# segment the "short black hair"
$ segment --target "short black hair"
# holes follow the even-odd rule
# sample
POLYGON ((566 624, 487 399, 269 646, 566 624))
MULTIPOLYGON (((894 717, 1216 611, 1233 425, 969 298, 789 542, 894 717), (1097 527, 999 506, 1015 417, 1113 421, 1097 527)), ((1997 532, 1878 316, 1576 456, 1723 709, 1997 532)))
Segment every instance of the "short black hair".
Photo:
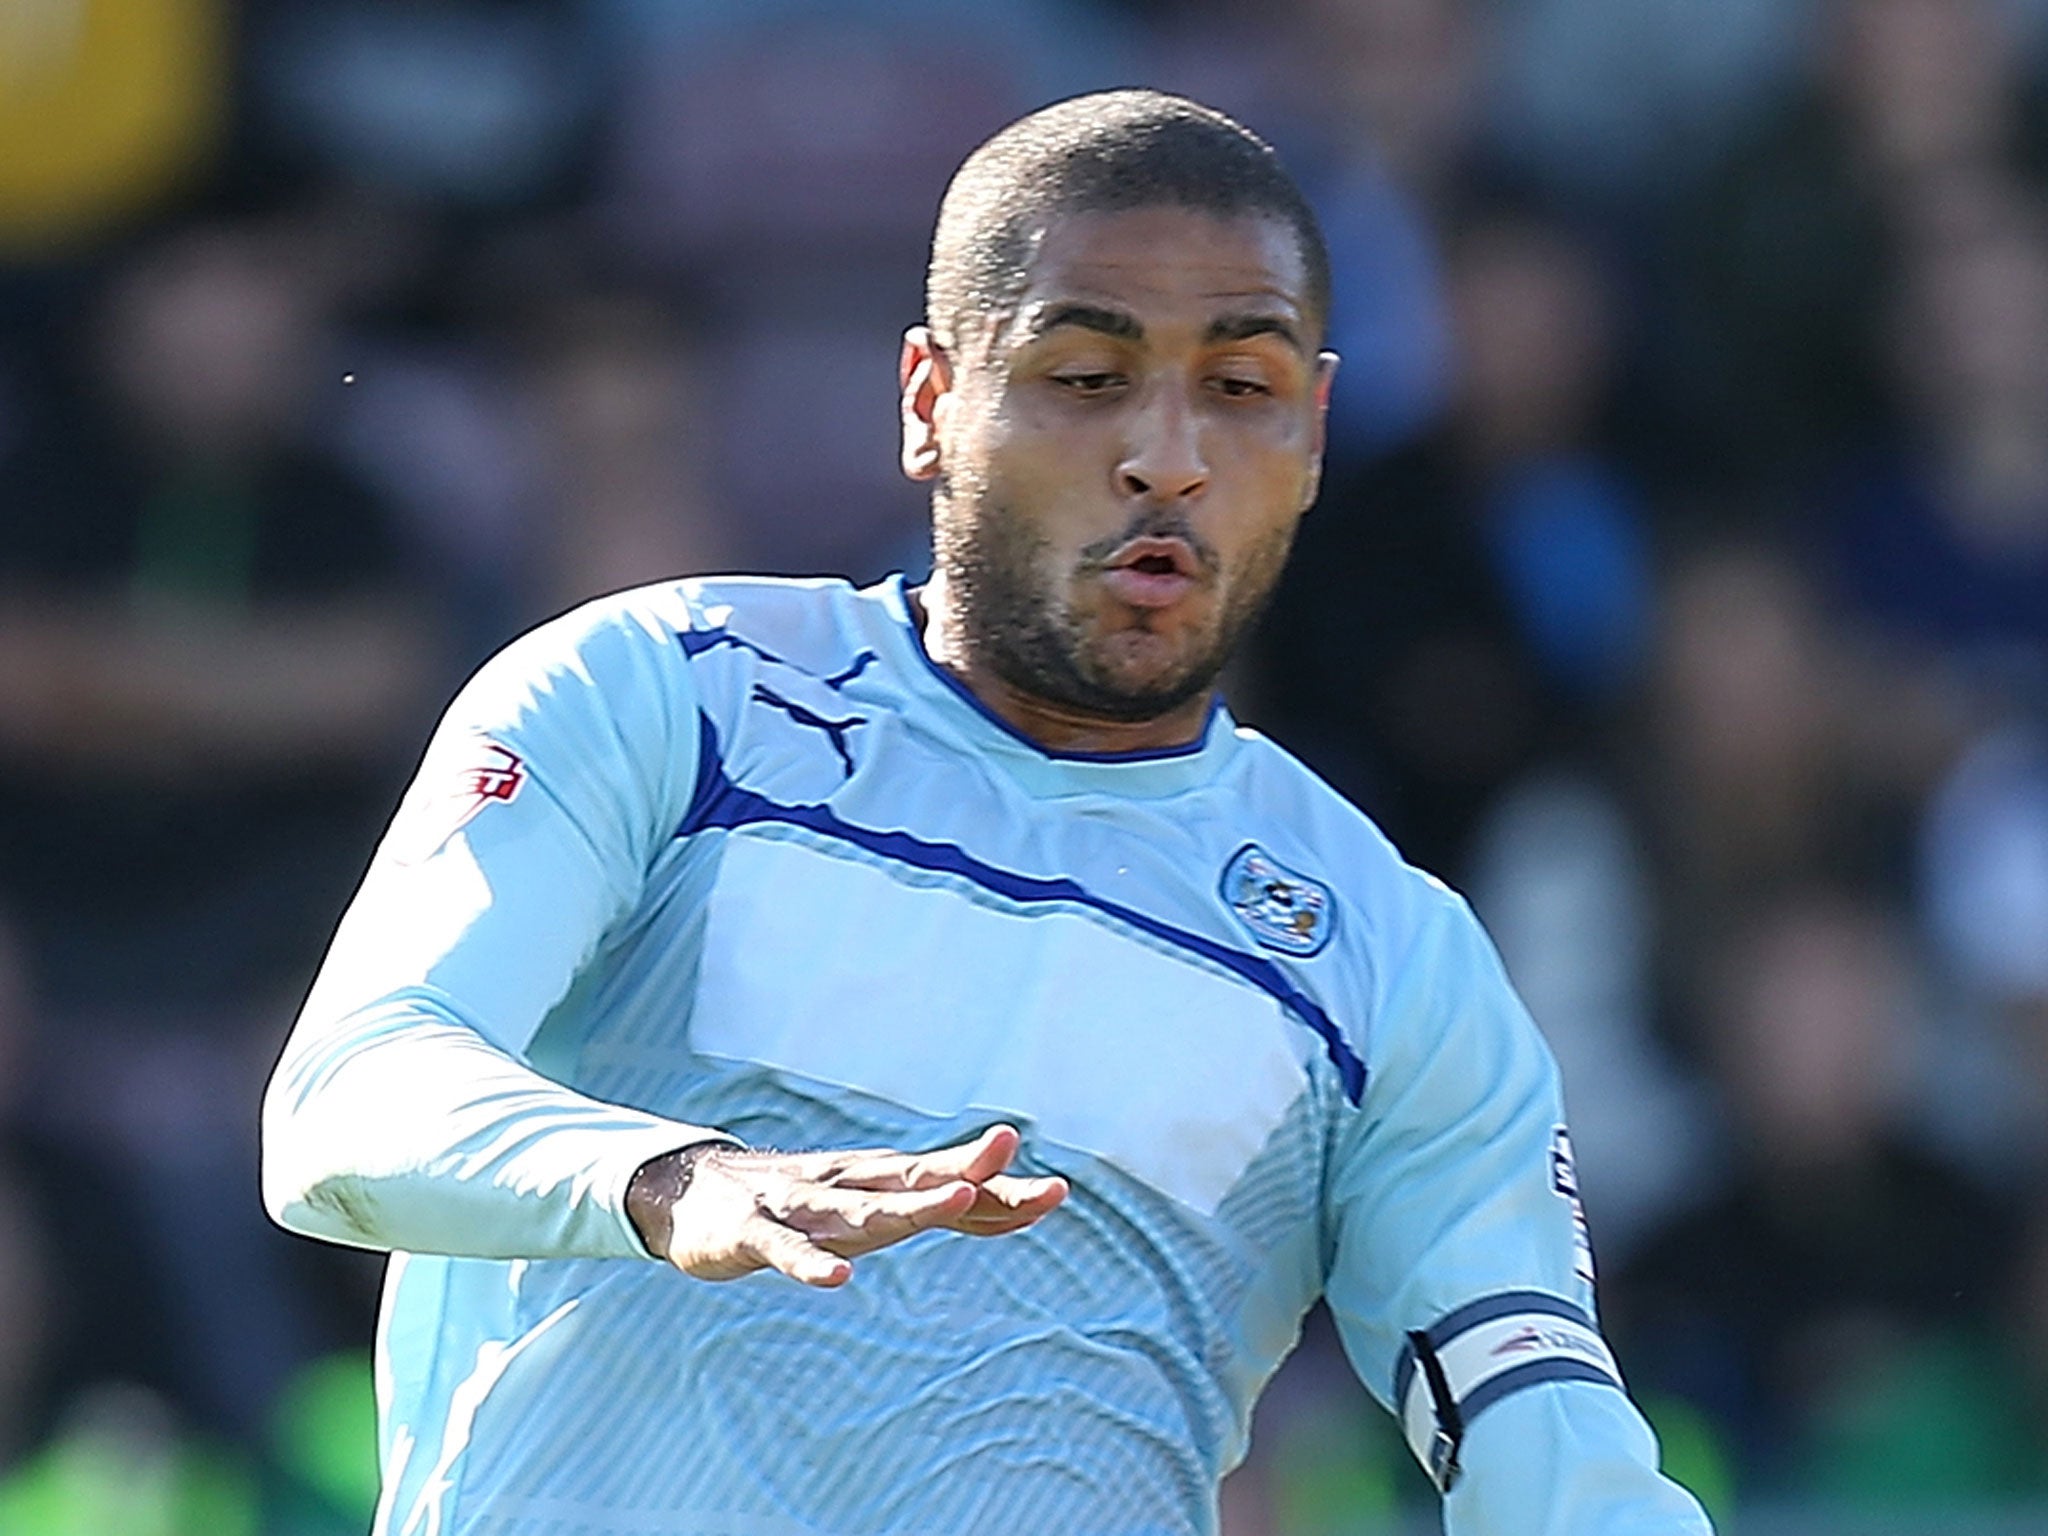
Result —
POLYGON ((947 187, 935 226, 926 286, 926 320, 940 346, 957 346, 967 320, 984 321, 1018 300, 1030 259, 1047 227, 1059 215, 1176 206, 1223 216, 1264 215, 1285 222, 1295 234, 1306 278, 1306 302, 1318 327, 1328 323, 1330 276, 1327 248, 1315 213, 1271 146, 1233 118, 1189 99, 1150 90, 1129 89, 1090 94, 1056 103, 1009 124, 969 155, 947 187))

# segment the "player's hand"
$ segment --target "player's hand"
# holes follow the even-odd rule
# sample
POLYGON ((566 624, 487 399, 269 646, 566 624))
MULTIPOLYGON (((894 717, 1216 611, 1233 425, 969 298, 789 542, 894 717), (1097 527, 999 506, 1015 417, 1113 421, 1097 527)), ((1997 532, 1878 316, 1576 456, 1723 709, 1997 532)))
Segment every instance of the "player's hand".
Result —
POLYGON ((979 1236, 1001 1235, 1030 1225, 1062 1202, 1069 1188, 1061 1177, 1029 1178, 1004 1173, 1021 1144, 1017 1130, 998 1124, 969 1142, 916 1154, 885 1149, 787 1154, 715 1148, 696 1151, 688 1186, 667 1210, 666 1232, 659 1222, 640 1222, 653 1247, 684 1272, 701 1279, 725 1280, 768 1267, 806 1284, 830 1289, 852 1277, 851 1259, 939 1227, 979 1236))

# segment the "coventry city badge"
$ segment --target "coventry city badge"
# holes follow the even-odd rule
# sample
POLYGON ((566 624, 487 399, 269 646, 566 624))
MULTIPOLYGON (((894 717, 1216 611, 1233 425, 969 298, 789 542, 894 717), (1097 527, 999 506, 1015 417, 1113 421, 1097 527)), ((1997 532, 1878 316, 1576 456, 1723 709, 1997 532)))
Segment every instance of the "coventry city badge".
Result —
POLYGON ((1255 844, 1246 844, 1232 856, 1222 873, 1220 892, 1224 901, 1261 946, 1293 957, 1306 958, 1320 953, 1333 933, 1335 913, 1328 887, 1289 868, 1255 844))

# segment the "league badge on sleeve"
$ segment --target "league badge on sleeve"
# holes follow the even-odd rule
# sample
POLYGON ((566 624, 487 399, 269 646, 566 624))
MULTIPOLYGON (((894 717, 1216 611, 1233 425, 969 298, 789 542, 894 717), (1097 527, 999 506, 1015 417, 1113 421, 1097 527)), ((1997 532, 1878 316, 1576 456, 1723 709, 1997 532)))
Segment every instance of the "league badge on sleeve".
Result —
POLYGON ((1568 1202, 1573 1222, 1575 1274, 1589 1286, 1595 1283, 1595 1268, 1589 1228, 1579 1188, 1569 1133, 1566 1127, 1559 1125, 1553 1128, 1550 1153, 1551 1186, 1554 1193, 1568 1202))
POLYGON ((457 736, 431 747, 387 834, 384 851, 397 863, 410 866, 428 859, 486 808, 515 801, 528 776, 522 756, 487 736, 474 734, 457 736))
POLYGON ((1222 873, 1220 895, 1259 945, 1299 959, 1315 956, 1327 945, 1334 928, 1335 913, 1331 895, 1326 885, 1294 871, 1255 844, 1246 844, 1233 855, 1222 873))

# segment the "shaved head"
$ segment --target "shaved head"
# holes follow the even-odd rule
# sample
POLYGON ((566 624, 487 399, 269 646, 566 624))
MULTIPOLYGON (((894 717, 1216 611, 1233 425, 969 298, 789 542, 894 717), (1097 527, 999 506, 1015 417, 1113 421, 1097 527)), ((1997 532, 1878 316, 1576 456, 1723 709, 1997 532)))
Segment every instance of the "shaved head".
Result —
POLYGON ((1119 90, 1058 102, 1007 126, 972 153, 948 185, 935 228, 926 293, 927 324, 940 346, 957 347, 1015 308, 1031 260, 1051 223, 1063 215, 1174 205, 1227 217, 1266 216, 1288 225, 1300 250, 1311 318, 1319 329, 1328 319, 1330 262, 1313 212, 1270 146, 1232 118, 1184 98, 1146 90, 1119 90))

